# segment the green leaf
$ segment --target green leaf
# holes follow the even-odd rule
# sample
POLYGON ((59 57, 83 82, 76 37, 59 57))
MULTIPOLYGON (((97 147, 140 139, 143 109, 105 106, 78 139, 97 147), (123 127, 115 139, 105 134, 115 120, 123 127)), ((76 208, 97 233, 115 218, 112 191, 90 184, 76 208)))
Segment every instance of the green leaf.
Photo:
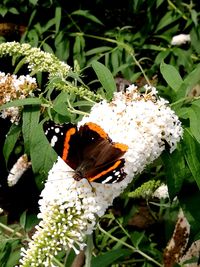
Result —
POLYGON ((187 51, 177 47, 176 46, 173 50, 173 52, 176 57, 176 66, 180 66, 179 67, 183 66, 186 72, 189 73, 192 71, 193 63, 191 56, 191 51, 187 50, 187 51))
POLYGON ((9 12, 16 15, 19 15, 19 11, 14 7, 10 7, 12 8, 9 8, 9 12))
POLYGON ((55 45, 56 49, 55 54, 60 60, 65 61, 68 59, 69 55, 69 45, 70 43, 68 39, 64 38, 64 34, 61 30, 57 35, 55 39, 55 45))
POLYGON ((26 220, 27 214, 27 210, 26 210, 21 214, 20 219, 20 224, 25 230, 26 220))
POLYGON ((112 250, 98 256, 92 258, 91 267, 104 267, 111 266, 111 264, 115 262, 119 258, 128 256, 132 253, 126 249, 115 249, 117 250, 112 250))
POLYGON ((192 9, 191 12, 191 16, 192 20, 194 23, 197 28, 198 26, 198 17, 199 15, 196 10, 192 9))
POLYGON ((32 29, 27 32, 27 37, 31 45, 31 46, 36 47, 39 45, 39 36, 41 35, 40 32, 37 31, 37 29, 32 29))
POLYGON ((66 92, 61 92, 56 98, 53 103, 53 109, 59 114, 63 116, 69 116, 70 118, 70 112, 68 110, 67 102, 69 98, 69 94, 66 92))
POLYGON ((5 238, 1 240, 0 245, 0 266, 3 267, 11 267, 16 266, 20 257, 20 251, 19 244, 19 240, 17 240, 13 238, 7 239, 5 238))
POLYGON ((156 32, 157 32, 167 26, 171 24, 180 18, 180 16, 175 16, 173 11, 170 11, 168 12, 163 16, 159 22, 155 31, 156 32))
POLYGON ((22 130, 24 141, 25 153, 29 154, 30 152, 30 148, 32 141, 33 136, 35 135, 35 126, 38 124, 40 115, 40 107, 36 106, 26 106, 23 111, 23 117, 22 130))
POLYGON ((62 102, 61 103, 55 104, 53 107, 53 108, 56 112, 57 113, 63 116, 66 116, 70 117, 70 113, 67 108, 68 108, 66 103, 62 102))
POLYGON ((51 54, 54 54, 54 52, 50 45, 46 43, 42 43, 44 44, 42 45, 45 52, 47 52, 51 54))
POLYGON ((175 92, 178 91, 178 90, 183 83, 183 81, 179 73, 175 67, 171 65, 167 64, 166 65, 163 61, 160 66, 160 70, 163 77, 168 84, 175 92))
POLYGON ((39 219, 38 219, 36 214, 28 214, 27 210, 26 210, 21 214, 20 219, 20 224, 26 232, 29 231, 38 223, 39 219))
POLYGON ((166 50, 164 51, 160 51, 162 52, 158 53, 154 61, 156 65, 157 65, 161 64, 162 60, 163 62, 165 58, 170 54, 170 50, 166 50))
POLYGON ((116 90, 116 84, 114 79, 111 73, 108 68, 107 68, 101 63, 97 61, 93 61, 92 64, 92 66, 99 80, 106 92, 107 98, 109 101, 112 98, 113 94, 116 90))
POLYGON ((4 267, 8 258, 9 258, 11 251, 11 242, 7 241, 3 241, 3 243, 1 240, 0 249, 0 260, 1 266, 3 266, 4 267))
MULTIPOLYGON (((55 18, 53 18, 49 20, 48 21, 45 25, 45 27, 44 25, 41 29, 41 33, 46 33, 51 27, 55 25, 55 18)), ((39 29, 41 27, 40 25, 39 29)))
POLYGON ((116 72, 116 70, 120 65, 120 54, 119 56, 120 51, 119 50, 115 50, 115 52, 114 50, 112 54, 111 52, 111 62, 113 70, 113 72, 117 73, 116 72))
POLYGON ((106 52, 111 50, 113 48, 111 47, 106 46, 102 46, 100 47, 94 48, 90 50, 88 50, 85 54, 86 56, 90 56, 96 54, 94 55, 106 52))
POLYGON ((36 5, 38 1, 39 0, 29 0, 30 3, 34 5, 36 5))
POLYGON ((186 189, 183 193, 179 195, 179 199, 180 205, 183 210, 184 214, 186 217, 190 225, 193 236, 200 232, 200 217, 199 208, 200 198, 199 189, 190 184, 188 184, 186 189))
POLYGON ((8 258, 6 262, 6 266, 4 267, 10 267, 17 266, 18 262, 19 264, 19 259, 21 258, 20 247, 18 246, 19 247, 17 251, 17 249, 16 246, 12 246, 14 247, 11 253, 9 258, 8 258))
POLYGON ((200 108, 197 106, 193 105, 192 104, 190 108, 188 108, 188 112, 190 121, 190 129, 192 134, 200 144, 200 129, 199 125, 200 119, 200 108))
POLYGON ((190 108, 186 107, 181 107, 176 109, 174 110, 176 110, 176 114, 179 118, 188 119, 190 116, 190 111, 189 113, 190 108))
POLYGON ((164 165, 166 173, 167 179, 167 184, 169 192, 170 198, 172 201, 174 198, 180 190, 181 188, 186 175, 187 167, 186 169, 183 153, 180 148, 178 148, 171 154, 166 151, 162 154, 162 158, 164 165))
POLYGON ((79 10, 72 12, 71 15, 77 15, 82 16, 98 24, 103 25, 103 24, 98 18, 91 14, 90 13, 88 10, 79 10))
POLYGON ((31 214, 27 213, 25 228, 26 232, 27 232, 33 229, 34 226, 39 223, 39 220, 36 214, 31 214))
POLYGON ((83 101, 85 100, 81 101, 78 101, 73 103, 72 106, 75 107, 79 107, 86 106, 84 107, 89 106, 90 107, 94 105, 94 103, 87 101, 83 101))
MULTIPOLYGON (((35 10, 33 10, 29 18, 28 24, 27 27, 28 29, 30 27, 35 16, 37 11, 35 10)), ((37 0, 35 1, 35 0, 34 1, 36 2, 37 1, 39 0, 37 0)))
POLYGON ((185 78, 183 83, 180 87, 177 92, 177 100, 186 96, 187 96, 187 95, 192 88, 199 82, 200 78, 200 64, 198 64, 193 71, 189 73, 189 75, 185 78))
POLYGON ((32 105, 40 105, 42 103, 41 99, 37 98, 26 98, 24 99, 20 99, 14 100, 11 102, 9 102, 1 106, 0 109, 1 110, 11 107, 15 106, 15 107, 19 106, 32 105))
POLYGON ((144 231, 138 232, 139 231, 134 231, 131 235, 131 240, 134 246, 134 247, 138 248, 140 244, 144 238, 145 237, 145 233, 144 231))
POLYGON ((0 6, 0 14, 3 18, 8 12, 8 8, 7 8, 4 6, 0 6))
MULTIPOLYGON (((15 74, 23 67, 26 62, 26 58, 22 58, 22 60, 20 60, 15 68, 14 72, 13 73, 15 74)), ((14 59, 14 58, 13 57, 13 59, 14 59)), ((13 63, 13 65, 14 65, 14 64, 13 63)))
POLYGON ((56 7, 55 14, 55 28, 56 28, 55 32, 58 33, 60 27, 61 17, 62 19, 61 11, 61 7, 56 7))
POLYGON ((199 27, 197 28, 192 28, 191 32, 190 33, 191 39, 191 43, 192 47, 198 54, 200 53, 199 38, 200 31, 199 27))
POLYGON ((76 35, 75 42, 73 48, 74 57, 74 61, 77 60, 79 65, 82 67, 84 66, 85 62, 85 54, 84 50, 85 46, 85 40, 83 36, 79 35, 77 37, 76 35))
POLYGON ((188 129, 185 129, 184 134, 183 142, 184 146, 184 154, 186 161, 194 179, 196 182, 200 190, 200 162, 199 157, 200 145, 194 138, 188 129))
POLYGON ((6 138, 3 148, 3 152, 4 158, 6 162, 6 164, 7 164, 9 157, 14 148, 17 141, 21 132, 21 129, 20 125, 12 124, 6 138))
POLYGON ((30 153, 32 165, 33 172, 36 173, 46 176, 48 172, 52 167, 57 158, 57 154, 56 153, 50 145, 44 133, 42 126, 42 124, 37 124, 39 125, 35 125, 34 135, 33 135, 30 149, 30 153))

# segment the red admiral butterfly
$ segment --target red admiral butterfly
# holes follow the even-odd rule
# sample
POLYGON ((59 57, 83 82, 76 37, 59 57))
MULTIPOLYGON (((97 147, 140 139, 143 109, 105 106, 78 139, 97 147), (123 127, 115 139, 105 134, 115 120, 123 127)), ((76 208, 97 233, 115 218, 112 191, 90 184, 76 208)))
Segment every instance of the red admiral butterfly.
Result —
POLYGON ((89 122, 85 124, 78 129, 75 125, 69 124, 60 125, 49 123, 47 123, 45 133, 51 144, 51 145, 62 158, 75 172, 73 178, 78 181, 86 177, 90 182, 111 183, 119 182, 125 178, 126 174, 123 169, 125 160, 121 158, 127 150, 129 146, 119 143, 114 143, 107 134, 101 127, 94 123, 89 122))

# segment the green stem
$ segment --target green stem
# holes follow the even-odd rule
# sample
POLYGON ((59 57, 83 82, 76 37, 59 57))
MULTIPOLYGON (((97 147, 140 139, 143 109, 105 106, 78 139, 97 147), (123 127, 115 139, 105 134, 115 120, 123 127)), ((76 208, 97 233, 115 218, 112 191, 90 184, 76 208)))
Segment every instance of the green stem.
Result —
POLYGON ((87 246, 85 251, 85 255, 86 259, 85 258, 85 263, 84 267, 91 267, 91 263, 92 255, 93 244, 92 235, 88 235, 90 236, 87 236, 87 246))
POLYGON ((1 223, 0 222, 0 227, 9 232, 10 233, 14 234, 18 237, 22 238, 23 236, 21 233, 17 232, 11 228, 1 223))
POLYGON ((54 264, 55 263, 57 266, 61 267, 63 267, 65 266, 61 263, 54 257, 52 260, 54 264))
POLYGON ((174 3, 171 2, 171 0, 168 0, 169 7, 170 5, 172 9, 173 8, 176 12, 180 14, 184 20, 188 20, 188 18, 184 15, 182 11, 175 6, 174 3))
POLYGON ((136 58, 134 54, 134 50, 130 45, 126 44, 123 42, 119 42, 119 41, 104 37, 97 36, 88 34, 78 33, 79 34, 83 35, 87 37, 97 39, 108 42, 113 43, 124 48, 127 52, 128 53, 131 55, 136 65, 138 66, 142 73, 148 84, 149 85, 151 86, 151 84, 142 67, 139 62, 136 58))
POLYGON ((119 243, 120 243, 125 246, 127 247, 135 253, 138 253, 139 254, 148 260, 152 262, 158 266, 162 267, 163 265, 158 262, 149 256, 145 253, 138 249, 137 249, 121 240, 113 236, 107 232, 102 228, 100 226, 98 222, 98 226, 99 230, 108 236, 112 239, 119 243))
POLYGON ((87 116, 89 113, 81 111, 74 109, 74 107, 72 107, 70 102, 68 98, 67 101, 67 102, 69 106, 69 109, 68 107, 69 112, 76 114, 83 115, 83 116, 87 116))
POLYGON ((89 102, 93 103, 91 104, 95 104, 98 103, 89 98, 85 96, 82 97, 89 102))
POLYGON ((129 234, 124 228, 121 223, 117 220, 116 221, 117 223, 121 229, 130 240, 131 238, 131 236, 129 234))
POLYGON ((171 107, 176 106, 176 105, 186 101, 192 98, 188 97, 183 97, 185 98, 180 98, 180 99, 170 104, 171 107))

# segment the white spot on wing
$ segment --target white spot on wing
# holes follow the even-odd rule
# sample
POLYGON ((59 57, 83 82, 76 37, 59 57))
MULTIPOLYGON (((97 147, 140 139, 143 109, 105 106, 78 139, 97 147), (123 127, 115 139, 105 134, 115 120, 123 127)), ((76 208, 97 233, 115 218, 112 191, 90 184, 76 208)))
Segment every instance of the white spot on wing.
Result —
POLYGON ((58 137, 54 135, 51 140, 51 146, 54 147, 56 142, 58 141, 58 137))
POLYGON ((59 128, 55 128, 55 133, 59 133, 60 131, 60 129, 59 128))
POLYGON ((108 176, 103 182, 102 180, 102 184, 108 183, 109 181, 113 179, 113 177, 112 176, 108 176))

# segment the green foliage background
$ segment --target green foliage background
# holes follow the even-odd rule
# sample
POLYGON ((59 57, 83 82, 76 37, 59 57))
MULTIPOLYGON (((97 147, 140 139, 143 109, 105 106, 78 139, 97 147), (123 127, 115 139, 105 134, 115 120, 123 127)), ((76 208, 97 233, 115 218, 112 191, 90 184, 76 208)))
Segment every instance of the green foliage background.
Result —
MULTIPOLYGON (((114 78, 124 78, 123 82, 136 83, 140 88, 145 83, 150 83, 156 86, 160 95, 169 100, 171 107, 179 117, 184 128, 184 136, 176 151, 170 154, 166 151, 157 161, 146 169, 144 173, 135 179, 133 183, 101 220, 94 234, 94 247, 88 245, 87 255, 91 260, 86 262, 86 266, 115 266, 162 266, 164 249, 173 232, 178 212, 181 206, 191 226, 190 244, 200 236, 199 190, 200 186, 200 164, 199 160, 200 142, 199 124, 200 120, 200 44, 199 7, 197 1, 171 1, 157 0, 136 1, 132 0, 121 2, 100 0, 96 1, 81 1, 70 3, 63 1, 41 1, 3 0, 0 5, 0 30, 2 43, 15 40, 36 47, 53 54, 60 60, 68 63, 72 68, 66 77, 55 76, 49 77, 45 71, 33 72, 41 89, 37 98, 12 101, 11 106, 23 106, 22 119, 19 125, 8 125, 3 150, 5 162, 9 168, 15 159, 26 151, 32 162, 33 177, 39 191, 42 189, 46 176, 56 157, 55 153, 49 146, 42 129, 43 120, 51 119, 58 123, 71 122, 76 123, 84 114, 88 112, 93 104, 103 98, 110 100, 116 87, 114 78), (161 182, 167 183, 170 199, 164 200, 153 199, 144 192, 155 189, 161 182), (190 34, 191 42, 176 47, 171 44, 172 37, 182 33, 190 34), (138 215, 143 224, 132 220, 138 215)), ((9 214, 3 214, 0 218, 0 265, 6 267, 15 266, 18 262, 20 250, 37 221, 36 214, 27 210, 21 210, 16 221, 9 222, 9 214)), ((11 63, 1 52, 2 62, 0 71, 22 74, 29 72, 21 54, 13 54, 11 63)), ((70 266, 75 256, 72 251, 66 255, 64 251, 57 256, 60 266, 70 266)))

